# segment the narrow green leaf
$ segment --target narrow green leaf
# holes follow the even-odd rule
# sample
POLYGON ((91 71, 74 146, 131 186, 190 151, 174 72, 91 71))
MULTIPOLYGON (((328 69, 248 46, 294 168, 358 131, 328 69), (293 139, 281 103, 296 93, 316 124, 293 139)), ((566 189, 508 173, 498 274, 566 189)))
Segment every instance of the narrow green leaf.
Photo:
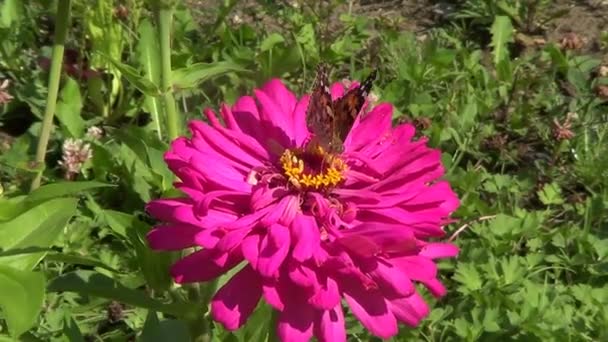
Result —
POLYGON ((70 136, 75 138, 79 138, 83 136, 85 132, 85 120, 81 117, 82 101, 78 83, 71 78, 68 77, 59 95, 60 99, 57 104, 56 111, 56 115, 61 124, 70 136))
POLYGON ((134 68, 126 64, 120 62, 100 52, 97 53, 102 56, 106 59, 123 74, 128 81, 135 87, 140 91, 146 95, 153 96, 160 96, 161 94, 159 87, 147 78, 143 76, 134 68))
POLYGON ((26 199, 26 202, 32 203, 33 202, 38 202, 54 198, 70 195, 74 195, 87 190, 103 187, 112 187, 115 185, 94 181, 75 181, 73 182, 62 181, 42 186, 29 194, 26 199))
POLYGON ((44 276, 40 273, 36 272, 19 270, 8 266, 0 265, 0 306, 3 311, 3 317, 7 324, 9 332, 13 337, 17 337, 32 327, 37 320, 38 316, 43 304, 46 282, 44 276))
POLYGON ((74 320, 70 315, 66 315, 65 319, 64 320, 63 332, 70 342, 85 342, 84 336, 82 334, 80 329, 77 324, 74 320))
POLYGON ((119 271, 113 268, 101 261, 93 258, 78 255, 74 254, 56 253, 46 254, 45 260, 60 262, 71 264, 80 265, 90 266, 102 268, 112 272, 118 273, 119 271))
POLYGON ((172 303, 166 304, 149 297, 142 291, 128 288, 117 281, 102 274, 96 272, 83 270, 64 274, 52 280, 47 288, 48 292, 59 292, 68 291, 77 293, 86 296, 95 296, 115 300, 130 305, 182 317, 192 315, 199 309, 198 304, 178 303, 172 303))
POLYGON ((212 78, 231 72, 244 72, 248 71, 237 64, 229 62, 216 62, 214 63, 197 63, 184 68, 179 69, 172 71, 172 80, 174 88, 179 89, 183 89, 194 88, 200 83, 212 78))
POLYGON ((491 28, 492 40, 490 45, 493 47, 494 65, 498 65, 501 61, 506 59, 509 57, 508 48, 508 43, 513 42, 513 27, 510 18, 506 16, 497 16, 491 28))
MULTIPOLYGON (((137 47, 138 59, 138 63, 143 70, 144 76, 154 84, 160 86, 160 75, 159 46, 157 36, 157 32, 148 19, 143 19, 139 25, 139 39, 137 47)), ((160 138, 162 130, 161 129, 162 125, 161 121, 164 116, 163 108, 160 97, 145 95, 144 108, 147 112, 151 114, 156 126, 157 131, 160 138)))

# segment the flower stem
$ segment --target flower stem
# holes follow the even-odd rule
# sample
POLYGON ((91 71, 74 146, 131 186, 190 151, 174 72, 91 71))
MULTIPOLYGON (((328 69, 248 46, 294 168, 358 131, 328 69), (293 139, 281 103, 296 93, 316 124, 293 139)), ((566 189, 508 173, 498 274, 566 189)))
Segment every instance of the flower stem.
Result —
POLYGON ((161 90, 163 93, 163 100, 165 108, 168 137, 171 141, 179 136, 180 126, 180 118, 178 115, 175 100, 172 91, 172 83, 171 76, 172 72, 171 63, 171 30, 173 18, 173 13, 174 9, 172 4, 164 4, 160 0, 156 10, 156 15, 158 27, 161 65, 161 90))
MULTIPOLYGON (((44 165, 49 140, 53 124, 53 120, 55 112, 63 61, 64 50, 70 14, 70 10, 71 0, 59 0, 57 5, 56 24, 54 36, 54 40, 48 85, 48 91, 45 110, 39 136, 35 159, 36 167, 44 165)), ((44 166, 42 170, 38 171, 31 184, 31 190, 37 189, 40 185, 42 178, 44 166)))

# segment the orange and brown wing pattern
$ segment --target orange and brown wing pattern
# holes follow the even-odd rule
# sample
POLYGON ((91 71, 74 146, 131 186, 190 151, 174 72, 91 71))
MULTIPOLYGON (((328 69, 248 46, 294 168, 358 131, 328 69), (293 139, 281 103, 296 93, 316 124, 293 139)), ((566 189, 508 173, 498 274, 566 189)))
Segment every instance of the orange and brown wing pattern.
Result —
POLYGON ((376 71, 373 71, 361 85, 349 91, 336 101, 332 101, 328 81, 328 67, 324 64, 319 64, 316 77, 306 115, 307 125, 309 129, 314 135, 310 143, 318 144, 328 150, 334 152, 338 152, 342 149, 342 145, 344 140, 348 134, 357 116, 361 110, 371 89, 373 82, 376 77, 376 71))
POLYGON ((338 140, 340 144, 343 142, 352 127, 356 118, 363 106, 371 89, 376 76, 376 71, 374 70, 365 80, 360 86, 350 90, 344 95, 333 103, 332 109, 335 118, 333 122, 335 126, 332 130, 334 134, 334 140, 338 140))
POLYGON ((307 125, 309 129, 314 135, 313 140, 326 147, 330 142, 332 134, 331 129, 333 127, 334 115, 332 108, 332 102, 331 95, 329 90, 328 77, 329 72, 328 67, 324 64, 319 64, 317 68, 317 72, 315 81, 306 114, 307 125))

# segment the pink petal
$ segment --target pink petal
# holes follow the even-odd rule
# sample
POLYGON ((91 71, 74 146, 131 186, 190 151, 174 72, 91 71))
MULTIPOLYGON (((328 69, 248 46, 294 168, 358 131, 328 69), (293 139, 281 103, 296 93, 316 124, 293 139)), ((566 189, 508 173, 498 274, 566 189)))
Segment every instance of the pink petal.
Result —
POLYGON ((375 290, 364 290, 357 284, 352 284, 349 288, 345 289, 343 294, 352 312, 371 333, 378 337, 387 339, 397 334, 398 330, 397 322, 395 317, 388 307, 387 303, 381 293, 375 290))
POLYGON ((415 293, 412 296, 390 300, 390 310, 394 313, 398 320, 412 327, 418 326, 422 319, 427 316, 430 311, 428 306, 419 294, 415 293))
POLYGON ((174 224, 170 225, 164 225, 158 226, 148 232, 147 237, 150 247, 157 250, 178 250, 194 246, 196 245, 195 238, 196 234, 200 232, 202 228, 196 226, 184 224, 174 224))
POLYGON ((456 245, 448 243, 431 243, 424 246, 421 250, 419 254, 421 256, 431 259, 446 258, 455 257, 459 254, 459 249, 456 245))
POLYGON ((291 233, 292 235, 291 239, 294 241, 294 246, 292 253, 293 258, 299 261, 304 261, 312 257, 313 254, 319 249, 321 241, 320 240, 320 233, 315 218, 311 216, 300 214, 298 214, 292 223, 291 233))
POLYGON ((358 121, 353 127, 345 141, 345 151, 356 150, 373 143, 391 130, 391 122, 393 109, 391 104, 384 103, 377 106, 371 111, 358 121))
POLYGON ((288 227, 276 224, 268 228, 268 233, 261 239, 259 247, 259 253, 256 270, 262 275, 266 277, 278 277, 279 269, 286 257, 290 247, 290 241, 288 227))
POLYGON ((171 268, 171 274, 176 283, 204 282, 218 277, 239 264, 243 259, 239 250, 232 253, 218 253, 214 250, 210 249, 204 249, 193 253, 176 262, 171 268))
POLYGON ((405 256, 391 259, 392 264, 399 268, 404 272, 412 279, 418 281, 423 281, 433 279, 437 276, 437 267, 435 263, 431 260, 424 257, 418 256, 405 256))
POLYGON ((325 280, 320 281, 315 288, 314 292, 309 301, 315 308, 328 310, 340 304, 341 297, 340 294, 338 284, 333 278, 327 277, 321 277, 325 280))
POLYGON ((289 303, 279 315, 277 327, 277 334, 280 341, 288 342, 308 342, 313 335, 313 324, 315 313, 311 307, 295 299, 289 303))
POLYGON ((309 102, 310 97, 306 95, 301 98, 294 109, 293 114, 293 125, 294 123, 293 132, 293 138, 296 146, 302 146, 303 142, 309 137, 310 133, 306 124, 306 114, 309 102))
POLYGON ((281 112, 291 114, 293 111, 297 101, 295 96, 292 92, 288 90, 281 80, 277 79, 272 79, 263 86, 262 91, 270 97, 275 103, 280 108, 281 112))
POLYGON ((375 281, 381 285, 385 294, 389 294, 400 297, 412 295, 411 294, 416 290, 413 283, 408 276, 407 271, 394 266, 389 263, 387 263, 383 260, 378 260, 376 268, 371 273, 375 281))
POLYGON ((320 342, 346 342, 346 334, 344 316, 342 308, 340 304, 331 309, 322 311, 315 324, 315 335, 320 342))
POLYGON ((235 330, 243 325, 256 307, 262 293, 261 283, 258 275, 250 266, 246 266, 235 275, 216 293, 211 302, 211 315, 213 319, 223 324, 224 327, 229 330, 235 330))
POLYGON ((279 288, 278 289, 279 284, 272 282, 274 283, 268 284, 263 284, 263 296, 265 301, 277 310, 281 311, 285 309, 285 304, 281 295, 279 288))

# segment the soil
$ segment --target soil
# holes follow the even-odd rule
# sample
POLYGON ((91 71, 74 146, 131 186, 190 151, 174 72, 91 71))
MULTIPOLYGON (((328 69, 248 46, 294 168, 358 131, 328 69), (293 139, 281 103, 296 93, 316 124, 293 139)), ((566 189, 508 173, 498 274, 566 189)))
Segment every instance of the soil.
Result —
MULTIPOLYGON (((565 35, 573 34, 581 40, 581 46, 577 46, 580 53, 587 54, 599 54, 601 50, 605 50, 608 43, 608 0, 554 0, 553 4, 542 11, 535 23, 535 32, 522 32, 530 36, 530 41, 539 42, 554 42, 559 44, 563 39, 565 35), (547 16, 552 18, 544 23, 547 16)), ((452 0, 438 1, 434 0, 355 0, 338 6, 327 19, 328 27, 339 31, 337 16, 348 11, 373 17, 386 18, 398 23, 398 27, 403 30, 414 32, 421 36, 430 29, 444 25, 448 22, 448 17, 457 10, 464 1, 452 0)), ((254 23, 268 31, 283 26, 272 13, 265 13, 258 1, 252 0, 242 0, 234 7, 228 17, 233 21, 254 23)), ((316 12, 320 9, 329 9, 330 1, 284 0, 276 2, 278 6, 306 6, 316 12)), ((206 9, 200 12, 210 14, 218 12, 208 10, 216 6, 218 2, 206 0, 190 0, 185 2, 193 8, 206 9)), ((208 19, 199 17, 203 22, 208 19)))

